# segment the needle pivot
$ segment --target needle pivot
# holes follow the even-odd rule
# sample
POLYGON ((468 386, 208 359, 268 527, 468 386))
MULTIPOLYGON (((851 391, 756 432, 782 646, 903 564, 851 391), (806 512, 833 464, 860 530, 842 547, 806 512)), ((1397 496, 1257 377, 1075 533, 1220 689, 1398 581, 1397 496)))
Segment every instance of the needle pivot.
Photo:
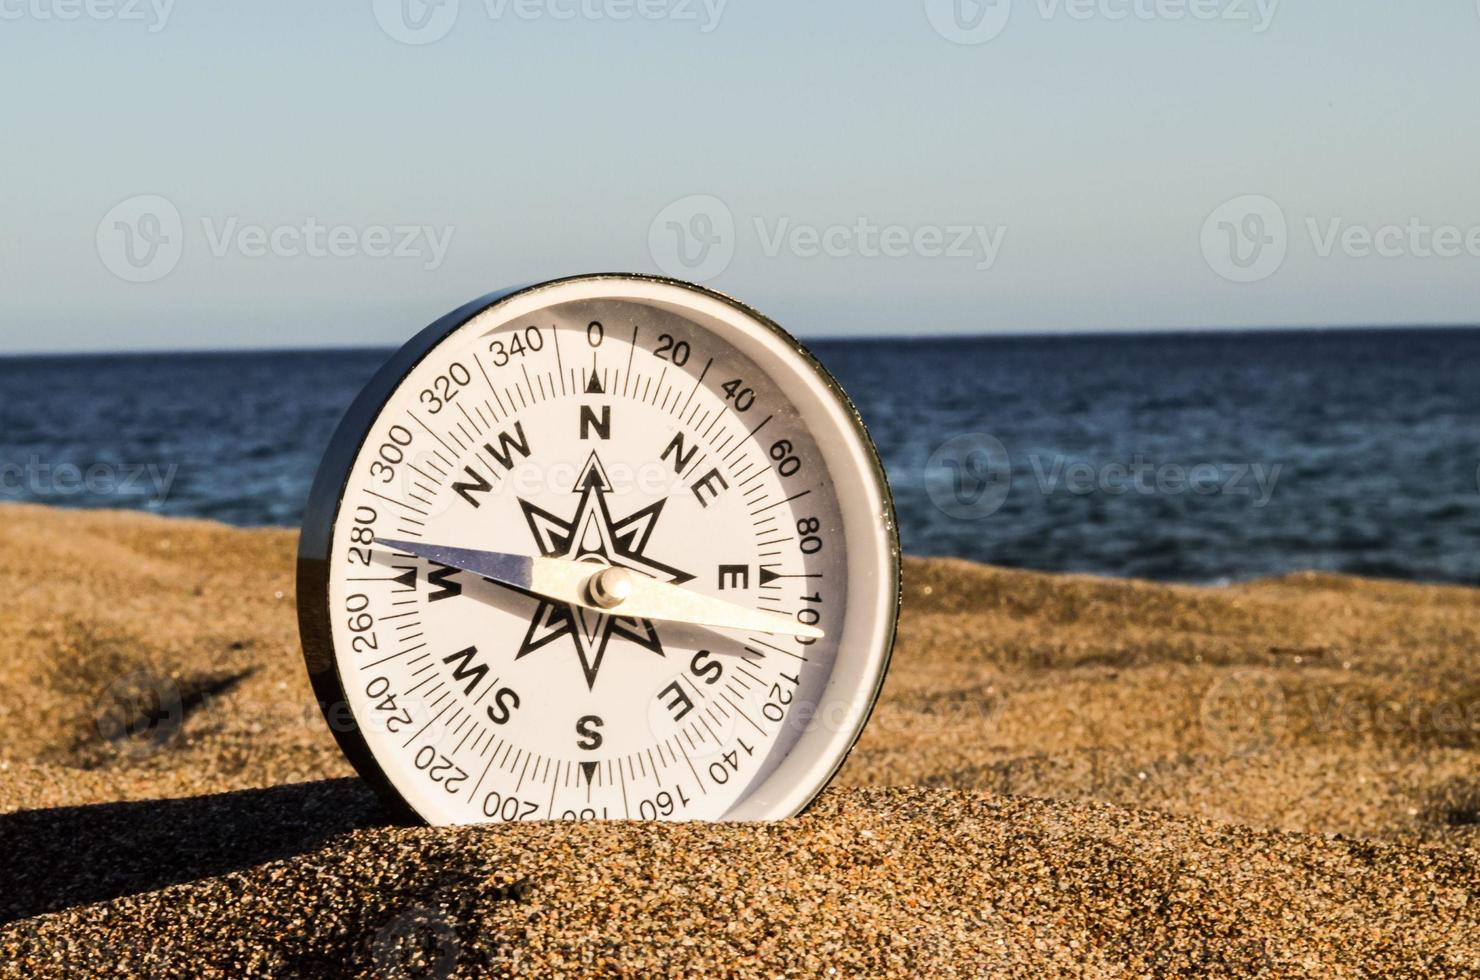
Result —
POLYGON ((627 569, 616 567, 607 567, 589 578, 586 584, 586 591, 592 603, 603 609, 614 609, 633 595, 634 583, 631 573, 627 569))

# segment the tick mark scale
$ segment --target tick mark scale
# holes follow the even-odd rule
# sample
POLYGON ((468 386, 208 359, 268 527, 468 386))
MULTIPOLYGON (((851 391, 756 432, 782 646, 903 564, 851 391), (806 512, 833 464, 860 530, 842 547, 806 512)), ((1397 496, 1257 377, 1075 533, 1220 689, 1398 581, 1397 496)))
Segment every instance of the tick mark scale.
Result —
POLYGON ((557 819, 762 820, 794 816, 821 793, 862 731, 887 670, 899 602, 899 555, 888 485, 866 431, 840 387, 802 346, 771 321, 733 299, 691 284, 649 276, 594 274, 482 297, 430 325, 396 354, 357 398, 335 434, 311 494, 299 554, 299 615, 305 658, 322 710, 348 759, 394 806, 432 824, 557 819))

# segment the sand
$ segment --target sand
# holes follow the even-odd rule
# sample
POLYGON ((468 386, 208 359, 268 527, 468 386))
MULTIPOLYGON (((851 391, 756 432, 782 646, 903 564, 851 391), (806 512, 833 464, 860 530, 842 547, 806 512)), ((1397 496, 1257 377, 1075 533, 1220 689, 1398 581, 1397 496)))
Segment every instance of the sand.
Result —
POLYGON ((298 651, 292 594, 294 535, 135 515, 0 506, 0 611, 8 668, 0 685, 0 852, 0 974, 485 976, 507 973, 730 975, 1273 976, 1456 976, 1480 974, 1480 591, 1309 574, 1210 589, 1013 572, 953 561, 910 559, 896 662, 874 720, 833 788, 802 818, 773 825, 521 825, 444 830, 394 825, 341 759, 314 706, 298 651), (168 710, 151 726, 139 725, 139 711, 161 700, 168 710))

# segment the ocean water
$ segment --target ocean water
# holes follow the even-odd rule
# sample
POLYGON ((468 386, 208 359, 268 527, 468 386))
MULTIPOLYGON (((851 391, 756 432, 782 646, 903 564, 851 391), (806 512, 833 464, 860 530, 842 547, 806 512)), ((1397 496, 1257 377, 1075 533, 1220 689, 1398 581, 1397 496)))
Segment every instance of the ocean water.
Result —
MULTIPOLYGON (((1480 330, 1406 330, 918 340, 817 341, 809 345, 851 394, 879 447, 894 489, 903 545, 910 553, 956 556, 1016 567, 1196 582, 1239 580, 1306 568, 1406 579, 1480 584, 1480 330)), ((137 508, 248 525, 296 525, 320 456, 342 412, 389 351, 0 358, 0 498, 68 506, 137 508)))

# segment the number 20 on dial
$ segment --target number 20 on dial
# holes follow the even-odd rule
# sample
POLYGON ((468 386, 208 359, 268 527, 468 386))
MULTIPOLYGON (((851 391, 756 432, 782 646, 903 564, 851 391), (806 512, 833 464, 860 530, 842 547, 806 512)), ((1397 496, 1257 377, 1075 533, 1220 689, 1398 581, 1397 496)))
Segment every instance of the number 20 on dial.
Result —
POLYGON ((898 546, 887 482, 862 422, 836 382, 802 346, 772 322, 736 301, 694 285, 647 276, 593 274, 484 297, 440 319, 403 347, 366 387, 340 425, 315 482, 299 547, 299 611, 306 663, 327 722, 356 769, 400 810, 433 824, 566 819, 764 820, 792 816, 808 806, 837 771, 867 721, 887 669, 899 604, 898 546))

